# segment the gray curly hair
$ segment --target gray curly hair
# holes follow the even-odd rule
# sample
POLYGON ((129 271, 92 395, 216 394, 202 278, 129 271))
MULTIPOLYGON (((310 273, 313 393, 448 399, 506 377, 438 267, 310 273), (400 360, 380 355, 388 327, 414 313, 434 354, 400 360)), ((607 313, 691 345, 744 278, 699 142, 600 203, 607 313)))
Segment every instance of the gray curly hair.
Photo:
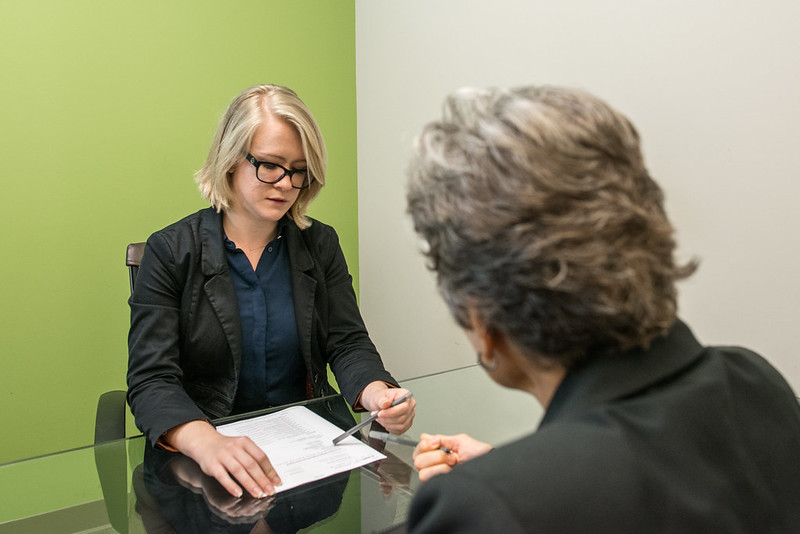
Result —
POLYGON ((515 89, 461 90, 446 99, 443 120, 429 124, 419 136, 409 169, 408 208, 416 231, 426 242, 428 265, 436 274, 440 290, 459 326, 470 329, 469 310, 474 311, 490 331, 501 333, 532 357, 543 357, 571 368, 588 354, 644 347, 675 323, 677 310, 675 281, 691 275, 696 264, 675 265, 673 230, 664 210, 662 191, 646 171, 636 130, 627 119, 598 98, 578 90, 555 87, 524 87, 515 89))

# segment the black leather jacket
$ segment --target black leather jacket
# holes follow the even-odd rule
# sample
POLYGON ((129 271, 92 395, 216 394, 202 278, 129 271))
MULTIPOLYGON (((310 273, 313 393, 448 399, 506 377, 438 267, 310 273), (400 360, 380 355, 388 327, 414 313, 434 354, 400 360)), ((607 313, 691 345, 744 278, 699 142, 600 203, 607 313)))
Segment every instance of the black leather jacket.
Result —
MULTIPOLYGON (((220 215, 208 207, 154 234, 148 239, 134 291, 130 299, 131 323, 129 335, 128 400, 138 426, 154 444, 167 429, 195 419, 213 419, 231 414, 239 377, 242 345, 238 307, 225 256, 220 215)), ((312 395, 321 396, 335 392, 328 382, 326 365, 330 365, 342 393, 351 406, 368 383, 379 380, 398 385, 384 367, 361 318, 348 269, 334 228, 314 220, 310 227, 302 231, 294 224, 287 225, 284 235, 289 251, 294 304, 298 331, 312 395)))

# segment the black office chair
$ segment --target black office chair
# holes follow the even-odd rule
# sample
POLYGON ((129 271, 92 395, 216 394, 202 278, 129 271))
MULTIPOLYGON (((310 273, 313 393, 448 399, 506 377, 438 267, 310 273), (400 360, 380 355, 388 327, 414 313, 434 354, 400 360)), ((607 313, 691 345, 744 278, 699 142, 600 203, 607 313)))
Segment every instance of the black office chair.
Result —
MULTIPOLYGON (((95 423, 94 450, 95 459, 109 521, 112 527, 118 532, 124 534, 128 533, 127 456, 125 439, 126 391, 114 390, 102 394, 98 401, 95 423)), ((132 294, 145 243, 132 243, 127 246, 126 257, 126 265, 129 271, 130 290, 132 294)))
POLYGON ((129 269, 129 277, 131 294, 133 293, 135 282, 140 264, 144 252, 145 242, 140 242, 138 243, 132 243, 128 245, 126 253, 126 264, 129 269))

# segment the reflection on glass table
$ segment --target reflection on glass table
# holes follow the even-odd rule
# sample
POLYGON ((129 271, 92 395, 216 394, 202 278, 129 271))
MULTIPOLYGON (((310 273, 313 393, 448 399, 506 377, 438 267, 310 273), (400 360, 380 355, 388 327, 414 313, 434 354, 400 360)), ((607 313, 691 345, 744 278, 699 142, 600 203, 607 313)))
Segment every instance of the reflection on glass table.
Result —
MULTIPOLYGON (((216 482, 202 473, 194 462, 180 455, 150 448, 141 435, 96 446, 0 465, 0 534, 51 533, 130 533, 239 532, 260 534, 271 532, 320 532, 327 533, 390 532, 393 526, 402 531, 410 502, 420 483, 412 462, 412 447, 368 439, 369 445, 386 455, 386 459, 278 494, 274 499, 231 498, 216 482), (110 474, 114 484, 100 488, 100 476, 110 474)), ((402 385, 414 393, 418 414, 407 437, 415 441, 421 433, 466 433, 498 445, 535 430, 542 411, 529 396, 495 386, 478 366, 402 381, 402 385)), ((343 399, 338 395, 300 403, 345 430, 356 422, 343 399)), ((276 410, 284 407, 222 420, 219 424, 276 410)), ((366 441, 369 427, 359 437, 366 441)))
MULTIPOLYGON (((266 499, 255 499, 246 494, 240 499, 233 498, 215 479, 204 474, 196 463, 185 456, 146 446, 143 463, 133 470, 133 490, 136 500, 131 519, 131 527, 143 527, 147 533, 222 533, 299 532, 360 532, 362 511, 357 493, 374 492, 382 494, 381 505, 390 521, 379 528, 389 528, 395 523, 397 509, 406 510, 411 497, 409 489, 412 468, 389 453, 385 459, 277 494, 266 499), (345 493, 350 490, 350 500, 345 502, 345 493)), ((347 429, 355 423, 342 396, 332 396, 303 403, 307 408, 343 429, 347 429)), ((251 417, 268 413, 274 409, 245 415, 251 417)))

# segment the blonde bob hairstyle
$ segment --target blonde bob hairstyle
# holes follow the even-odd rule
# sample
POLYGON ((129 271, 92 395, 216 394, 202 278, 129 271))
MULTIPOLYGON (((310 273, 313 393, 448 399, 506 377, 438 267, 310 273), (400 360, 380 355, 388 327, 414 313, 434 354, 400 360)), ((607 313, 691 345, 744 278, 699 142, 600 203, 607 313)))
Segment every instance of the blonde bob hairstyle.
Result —
POLYGON ((224 211, 230 207, 232 198, 231 183, 232 171, 241 161, 249 150, 254 134, 269 113, 284 120, 295 128, 299 134, 311 179, 310 187, 300 190, 297 199, 288 212, 289 216, 299 228, 304 229, 312 224, 306 213, 309 205, 324 185, 327 162, 327 152, 321 132, 311 112, 295 92, 288 88, 276 85, 259 85, 247 89, 238 95, 227 108, 216 129, 207 158, 202 168, 196 173, 195 178, 202 195, 218 212, 224 211))

